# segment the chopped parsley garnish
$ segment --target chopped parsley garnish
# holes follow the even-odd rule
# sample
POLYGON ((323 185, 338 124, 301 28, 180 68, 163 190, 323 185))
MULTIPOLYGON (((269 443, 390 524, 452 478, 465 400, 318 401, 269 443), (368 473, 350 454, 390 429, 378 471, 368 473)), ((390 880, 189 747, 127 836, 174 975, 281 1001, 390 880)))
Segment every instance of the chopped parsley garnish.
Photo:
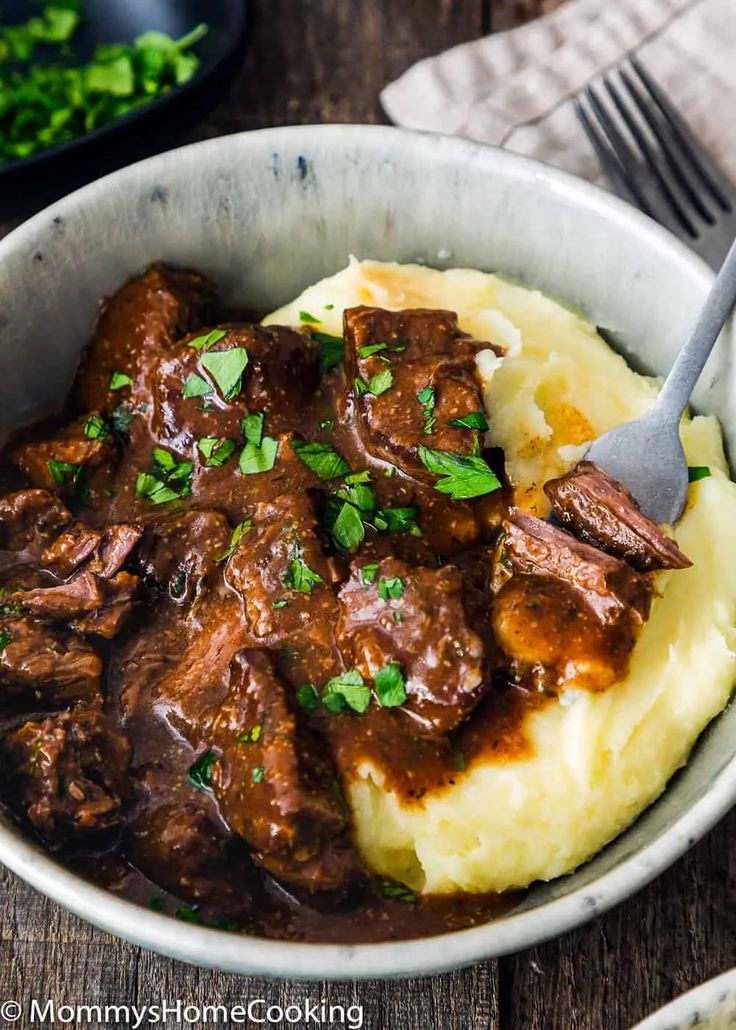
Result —
POLYGON ((367 384, 358 376, 354 382, 356 393, 360 396, 367 394, 375 396, 379 396, 388 391, 393 385, 394 380, 392 371, 389 367, 371 377, 367 384))
POLYGON ((379 532, 399 532, 408 531, 415 535, 422 535, 415 521, 418 511, 416 507, 379 509, 372 489, 366 483, 371 473, 365 471, 345 477, 345 486, 329 496, 325 517, 325 528, 338 546, 346 550, 355 551, 365 537, 365 527, 369 526, 379 532))
POLYGON ((376 529, 382 532, 408 532, 415 536, 421 536, 421 532, 415 521, 419 511, 418 507, 397 507, 395 508, 386 508, 377 510, 374 517, 374 524, 376 529))
POLYGON ((260 447, 263 439, 263 430, 265 417, 262 411, 245 416, 241 422, 241 428, 246 443, 250 443, 257 447, 260 447))
POLYGON ((323 578, 306 564, 303 557, 303 546, 301 540, 297 537, 292 545, 289 563, 283 581, 284 586, 299 593, 310 593, 317 586, 323 582, 323 578))
POLYGON ((0 652, 11 642, 11 636, 6 632, 2 632, 0 635, 0 652))
POLYGON ((245 475, 262 473, 272 470, 275 464, 279 445, 276 439, 267 436, 262 439, 260 446, 249 441, 241 452, 239 463, 241 473, 245 475))
POLYGON ((199 439, 198 448, 206 460, 206 467, 219 467, 225 464, 230 458, 236 449, 237 445, 236 441, 229 438, 204 437, 199 439))
POLYGON ((407 699, 407 693, 401 667, 398 663, 393 662, 388 664, 375 674, 374 681, 378 698, 383 707, 396 707, 405 703, 407 699))
POLYGON ((388 577, 380 579, 378 586, 378 591, 380 598, 386 602, 390 600, 399 600, 403 595, 405 588, 405 582, 399 577, 388 577))
POLYGON ((227 334, 227 330, 219 329, 214 329, 207 333, 194 338, 190 341, 188 345, 193 348, 199 350, 208 350, 213 346, 224 338, 227 334))
POLYGON ((174 916, 181 921, 196 925, 205 925, 204 921, 198 913, 189 905, 186 904, 179 907, 174 916))
POLYGON ((271 608, 277 610, 282 609, 288 605, 288 600, 283 599, 281 600, 272 602, 271 608))
POLYGON ((300 311, 299 314, 300 322, 308 324, 319 324, 320 320, 316 318, 310 313, 306 311, 300 311))
POLYGON ((186 399, 205 396, 213 393, 213 387, 203 378, 195 373, 191 373, 188 377, 184 384, 183 397, 186 399))
POLYGON ((430 449, 419 446, 419 456, 427 471, 442 477, 434 486, 438 492, 449 495, 454 500, 471 499, 495 491, 501 487, 500 481, 482 457, 475 455, 463 455, 451 452, 430 449))
POLYGON ((330 303, 324 305, 324 309, 328 311, 330 311, 334 309, 334 304, 330 303))
POLYGON ((210 791, 214 765, 217 759, 217 753, 211 749, 202 754, 190 767, 188 771, 188 779, 190 784, 201 791, 210 791))
POLYGON ((224 351, 209 351, 200 357, 200 363, 212 376, 225 399, 231 399, 239 393, 242 385, 242 376, 248 364, 248 353, 244 347, 235 347, 224 351))
POLYGON ((321 353, 320 364, 324 371, 330 371, 339 365, 343 359, 345 342, 343 338, 329 334, 320 331, 312 330, 312 338, 318 343, 321 353))
POLYGON ((290 446, 300 460, 322 480, 329 480, 344 476, 350 472, 350 466, 331 444, 298 440, 291 440, 290 446))
POLYGON ((208 31, 202 24, 178 41, 156 30, 143 33, 131 45, 121 42, 103 43, 96 48, 91 60, 83 62, 73 55, 70 44, 82 20, 77 0, 52 0, 23 24, 0 26, 0 93, 3 99, 0 121, 0 163, 11 162, 83 135, 117 119, 192 78, 201 62, 191 49, 208 31), (37 59, 35 51, 42 44, 46 51, 37 59))
POLYGON ((170 590, 171 596, 175 599, 181 599, 185 595, 187 586, 188 578, 186 570, 181 570, 171 585, 170 590))
POLYGON ((409 346, 410 340, 401 340, 392 345, 386 342, 379 342, 361 347, 358 352, 361 359, 364 359, 378 353, 385 351, 396 353, 401 353, 409 346))
POLYGON ((263 732, 263 724, 260 723, 253 726, 252 728, 241 733, 236 738, 237 742, 245 744, 256 743, 260 740, 263 732))
POLYGON ((364 523, 359 510, 346 500, 340 507, 332 523, 331 534, 337 545, 349 551, 356 550, 365 536, 364 523))
POLYGON ((379 563, 371 563, 363 566, 360 571, 363 584, 367 587, 374 583, 379 569, 379 563))
POLYGON ((432 433, 436 424, 436 418, 434 412, 436 401, 436 392, 434 387, 428 385, 421 390, 417 395, 417 399, 422 406, 422 412, 424 420, 423 432, 428 435, 432 433))
POLYGON ((118 371, 114 371, 111 376, 109 384, 109 391, 116 391, 129 386, 133 385, 133 380, 130 375, 118 371))
POLYGON ((262 782, 265 776, 265 770, 264 766, 259 766, 252 769, 251 776, 252 782, 258 784, 262 782))
POLYGON ((191 478, 194 464, 190 461, 178 461, 169 451, 156 447, 153 451, 153 470, 149 473, 139 472, 136 481, 136 493, 147 498, 151 504, 161 504, 184 498, 191 493, 191 478))
POLYGON ((417 899, 416 893, 404 884, 397 881, 386 879, 380 881, 381 890, 385 897, 392 900, 396 900, 408 903, 415 903, 417 899))
POLYGON ((61 487, 73 485, 75 495, 81 503, 86 503, 89 499, 89 489, 83 465, 50 459, 47 465, 56 485, 61 487))
POLYGON ((364 713, 370 705, 371 695, 370 689, 365 683, 360 673, 354 668, 345 673, 330 679, 326 685, 322 701, 323 705, 335 715, 347 708, 359 714, 364 713))
POLYGON ((334 427, 334 420, 331 418, 327 418, 319 421, 319 429, 327 431, 332 431, 334 427))
POLYGON ((216 563, 221 563, 227 560, 235 551, 241 538, 252 528, 252 520, 248 519, 237 524, 232 533, 230 543, 226 550, 215 558, 216 563))
POLYGON ((303 685, 296 690, 296 699, 298 704, 304 709, 308 711, 316 710, 320 704, 320 698, 316 688, 313 684, 309 683, 303 685))
POLYGON ((688 479, 690 483, 711 477, 711 472, 710 467, 706 466, 690 466, 688 469, 688 479))
POLYGON ((110 430, 107 422, 100 414, 94 414, 89 416, 84 425, 83 431, 86 438, 96 440, 104 440, 109 436, 110 430))
POLYGON ((164 910, 164 898, 160 895, 152 895, 149 899, 149 906, 152 910, 160 912, 164 910))
POLYGON ((448 424, 455 427, 471 429, 476 429, 482 431, 487 431, 489 427, 487 421, 485 414, 481 411, 477 411, 454 419, 449 420, 448 424))
POLYGON ((129 405, 123 403, 118 406, 113 413, 111 418, 113 426, 118 433, 123 434, 127 431, 135 415, 133 408, 129 405))

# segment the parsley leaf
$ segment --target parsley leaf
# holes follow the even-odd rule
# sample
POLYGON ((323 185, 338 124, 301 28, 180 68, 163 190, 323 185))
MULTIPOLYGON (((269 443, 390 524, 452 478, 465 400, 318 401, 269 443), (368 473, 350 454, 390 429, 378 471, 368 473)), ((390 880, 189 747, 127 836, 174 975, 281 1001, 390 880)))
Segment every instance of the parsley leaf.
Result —
POLYGON ((259 766, 252 769, 251 776, 252 782, 257 784, 262 782, 265 776, 265 766, 259 766))
POLYGON ((211 749, 202 754, 190 767, 188 771, 188 779, 190 784, 196 788, 202 791, 210 792, 214 764, 217 759, 217 753, 211 749))
POLYGON ((432 433, 436 424, 436 416, 433 415, 436 402, 436 392, 433 386, 428 385, 421 390, 417 395, 417 399, 422 406, 422 412, 424 420, 423 432, 428 435, 432 433))
POLYGON ((383 707, 396 707, 405 703, 407 699, 407 693, 401 667, 398 663, 393 662, 388 664, 375 674, 374 681, 379 701, 383 707))
POLYGON ((112 415, 112 423, 115 429, 118 433, 123 434, 127 431, 135 415, 133 408, 127 404, 120 404, 115 410, 112 415))
POLYGON ((150 503, 158 505, 183 498, 191 493, 190 483, 193 470, 193 463, 187 460, 179 462, 171 453, 157 446, 153 451, 153 471, 149 473, 141 472, 136 479, 136 493, 147 498, 150 503))
POLYGON ((4 649, 11 641, 11 636, 6 632, 2 632, 0 635, 0 651, 4 650, 4 649))
POLYGON ((306 311, 300 311, 299 314, 300 321, 303 323, 312 324, 319 324, 320 320, 314 317, 313 315, 306 311))
POLYGON ((404 884, 397 881, 386 879, 382 879, 380 884, 383 895, 392 900, 396 900, 408 903, 415 903, 417 899, 416 893, 404 884))
POLYGON ((219 564, 228 559, 235 551, 241 538, 252 528, 252 520, 248 519, 237 524, 232 533, 230 543, 226 551, 216 557, 215 562, 219 564))
POLYGON ((109 436, 110 430, 107 422, 100 414, 92 414, 87 419, 83 427, 84 436, 90 439, 104 440, 109 436))
POLYGON ((708 466, 690 466, 688 469, 688 481, 692 483, 710 477, 712 472, 708 466))
POLYGON ((246 442, 252 444, 257 447, 261 446, 263 438, 264 415, 262 412, 248 415, 243 418, 241 422, 241 428, 246 442))
POLYGON ((371 695, 370 689, 365 683, 360 673, 354 668, 345 673, 330 679, 326 685, 323 697, 323 704, 334 714, 342 710, 346 707, 359 714, 364 713, 370 705, 371 695))
POLYGON ((213 393, 213 387, 204 379, 196 373, 191 373, 185 382, 184 386, 183 395, 185 399, 204 396, 213 393))
POLYGON ((319 706, 320 702, 320 697, 314 685, 309 683, 298 688, 296 692, 296 699, 298 704, 304 709, 308 711, 316 710, 319 706))
POLYGON ((291 440, 290 446, 300 460, 321 479, 329 480, 344 476, 350 472, 350 466, 331 444, 298 440, 291 440))
POLYGON ((379 396, 388 391, 393 385, 394 380, 392 370, 387 368, 369 378, 367 385, 361 380, 356 380, 356 386, 359 394, 367 393, 375 396, 379 396))
POLYGON ((429 472, 442 477, 435 487, 437 491, 450 495, 453 500, 471 499, 495 491, 501 487, 501 482, 482 457, 475 455, 465 455, 420 447, 419 452, 420 459, 429 472))
POLYGON ((312 330, 312 338, 320 345, 321 353, 321 366, 324 371, 330 371, 340 364, 343 360, 345 343, 344 338, 335 336, 325 333, 312 330))
POLYGON ((263 723, 258 723, 252 727, 252 728, 241 733, 236 736, 236 741, 243 744, 252 743, 257 743, 261 738, 263 731, 263 723))
POLYGON ((414 536, 421 536, 421 532, 416 522, 419 511, 418 507, 398 507, 378 509, 374 516, 374 524, 376 529, 382 532, 409 532, 414 536))
POLYGON ((357 508, 345 500, 339 509, 331 527, 331 535, 338 545, 348 551, 356 550, 365 536, 365 529, 361 515, 357 508))
POLYGON ((237 442, 229 438, 204 437, 199 439, 198 444, 198 448, 206 460, 206 467, 219 467, 225 464, 230 458, 237 447, 237 442))
POLYGON ((56 485, 61 487, 73 485, 75 494, 80 502, 85 503, 89 498, 89 490, 84 469, 82 465, 51 459, 47 461, 47 465, 56 485))
POLYGON ((208 350, 213 346, 224 338, 227 334, 227 330, 219 329, 214 329, 207 333, 190 340, 188 346, 198 350, 208 350))
POLYGON ((248 364, 248 353, 244 347, 236 347, 229 350, 221 351, 209 351, 201 356, 200 363, 212 376, 225 399, 230 399, 240 392, 242 381, 242 375, 248 364))
POLYGON ((296 538, 291 548, 289 564, 282 583, 289 589, 302 593, 310 593, 317 586, 323 582, 323 578, 306 564, 303 558, 303 546, 300 539, 296 538))
POLYGON ((116 391, 129 386, 133 385, 133 380, 130 375, 116 371, 112 373, 109 384, 109 391, 116 391))
POLYGON ((360 571, 363 584, 367 587, 374 583, 379 569, 379 563, 371 563, 363 566, 360 571))
POLYGON ((405 585, 404 581, 399 577, 389 577, 380 579, 378 586, 378 591, 380 598, 386 602, 392 599, 397 600, 403 596, 405 585))
POLYGON ((487 431, 489 427, 487 421, 485 414, 481 411, 476 411, 454 419, 449 420, 448 424, 455 427, 475 429, 482 431, 487 431))
POLYGON ((261 445, 257 445, 251 442, 247 443, 240 455, 239 464, 241 473, 245 475, 262 473, 272 470, 275 464, 279 445, 277 440, 267 436, 262 439, 261 445))

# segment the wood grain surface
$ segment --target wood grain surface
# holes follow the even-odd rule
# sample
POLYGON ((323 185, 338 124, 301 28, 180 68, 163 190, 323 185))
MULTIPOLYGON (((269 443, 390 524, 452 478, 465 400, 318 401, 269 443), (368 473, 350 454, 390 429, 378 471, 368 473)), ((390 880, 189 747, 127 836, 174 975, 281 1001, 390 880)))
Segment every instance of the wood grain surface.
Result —
MULTIPOLYGON (((362 1003, 368 1030, 625 1030, 657 1006, 736 962, 736 815, 732 814, 666 874, 631 900, 581 930, 527 952, 443 976, 404 982, 321 985, 281 984, 187 967, 127 944, 93 928, 42 897, 0 867, 0 1001, 54 998, 58 1004, 154 1004, 163 998, 194 1003, 237 1004, 248 998, 265 998, 282 1005, 318 996, 343 1005, 362 1003)), ((377 99, 380 88, 416 60, 488 31, 503 29, 558 4, 561 0, 253 0, 254 24, 247 51, 233 88, 191 139, 279 124, 384 121, 377 99)), ((1 198, 0 234, 46 200, 42 189, 26 195, 1 198)), ((36 1026, 25 1017, 7 1026, 36 1026)))

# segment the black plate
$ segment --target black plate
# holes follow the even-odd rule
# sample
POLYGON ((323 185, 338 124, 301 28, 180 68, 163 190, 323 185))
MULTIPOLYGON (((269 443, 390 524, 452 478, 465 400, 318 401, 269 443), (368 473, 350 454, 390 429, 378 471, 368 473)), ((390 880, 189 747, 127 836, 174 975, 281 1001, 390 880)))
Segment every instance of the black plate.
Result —
MULTIPOLYGON (((145 31, 156 28, 178 38, 203 21, 210 27, 208 33, 194 48, 202 63, 195 76, 188 82, 153 100, 143 107, 80 137, 7 164, 0 165, 0 185, 12 180, 22 185, 24 193, 40 182, 41 173, 65 176, 67 189, 156 151, 167 149, 181 132, 203 116, 220 98, 225 85, 237 66, 247 27, 247 0, 84 0, 82 7, 85 21, 76 32, 73 42, 74 51, 83 60, 89 59, 99 43, 129 42, 145 31)), ((31 0, 2 0, 2 23, 18 23, 39 12, 39 4, 31 0)))

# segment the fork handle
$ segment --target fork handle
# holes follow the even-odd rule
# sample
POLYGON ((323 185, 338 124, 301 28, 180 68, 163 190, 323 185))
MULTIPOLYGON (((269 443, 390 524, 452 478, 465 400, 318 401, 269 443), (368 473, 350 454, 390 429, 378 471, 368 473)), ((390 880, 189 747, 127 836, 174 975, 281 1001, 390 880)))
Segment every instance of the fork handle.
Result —
POLYGON ((730 249, 720 270, 696 325, 690 337, 678 355, 663 385, 657 404, 659 411, 678 421, 682 415, 710 354, 727 319, 736 302, 736 239, 730 249))

